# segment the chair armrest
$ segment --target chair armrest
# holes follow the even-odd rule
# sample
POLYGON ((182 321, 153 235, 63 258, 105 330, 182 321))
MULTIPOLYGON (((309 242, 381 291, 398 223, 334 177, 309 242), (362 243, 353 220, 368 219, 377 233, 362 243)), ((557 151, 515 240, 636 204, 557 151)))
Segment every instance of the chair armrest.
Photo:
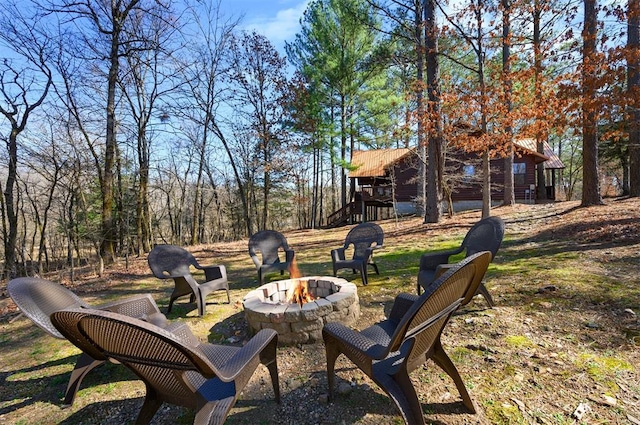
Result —
POLYGON ((395 297, 390 314, 389 315, 389 320, 397 323, 402 319, 408 310, 412 307, 415 302, 419 297, 418 295, 406 293, 400 293, 395 297))
POLYGON ((323 328, 323 337, 326 344, 330 344, 329 339, 336 339, 345 348, 355 354, 360 358, 364 357, 376 360, 380 360, 386 358, 389 353, 389 348, 367 337, 361 333, 346 326, 339 322, 329 322, 323 328))
POLYGON ((154 314, 161 313, 153 297, 149 294, 142 294, 106 303, 96 306, 92 306, 92 308, 105 311, 109 311, 125 315, 130 317, 139 318, 150 316, 154 314))
POLYGON ((365 254, 365 259, 368 260, 372 258, 375 250, 384 246, 380 245, 375 245, 367 248, 366 247, 365 254))
POLYGON ((215 280, 223 279, 226 280, 227 278, 226 267, 223 265, 212 265, 208 266, 201 266, 197 268, 205 272, 205 280, 208 282, 215 280))
POLYGON ((284 250, 285 254, 285 262, 290 263, 294 260, 295 254, 294 250, 288 249, 286 249, 284 250))
POLYGON ((343 247, 344 248, 340 248, 332 249, 331 251, 332 261, 334 262, 338 261, 345 260, 345 248, 343 247))
POLYGON ((420 261, 420 270, 435 270, 439 264, 445 264, 449 262, 449 257, 460 253, 464 249, 460 248, 458 249, 427 253, 422 255, 420 261))
MULTIPOLYGON (((277 344, 277 331, 270 329, 262 329, 241 348, 226 362, 218 368, 214 368, 216 376, 225 382, 233 381, 239 374, 243 373, 246 366, 257 356, 271 344, 272 344, 274 352, 273 355, 275 359, 275 351, 277 344)), ((212 364, 214 364, 214 359, 210 359, 207 355, 206 344, 201 344, 199 347, 212 364)))
POLYGON ((163 328, 176 336, 179 340, 188 345, 192 347, 196 347, 200 345, 201 341, 193 334, 189 326, 184 322, 177 321, 175 322, 169 323, 163 328))
POLYGON ((458 264, 452 264, 446 263, 448 264, 440 264, 436 267, 434 277, 434 281, 440 277, 449 270, 456 266, 458 264))
POLYGON ((262 262, 256 253, 254 252, 255 253, 250 253, 250 256, 256 268, 258 269, 261 267, 262 263, 262 262))

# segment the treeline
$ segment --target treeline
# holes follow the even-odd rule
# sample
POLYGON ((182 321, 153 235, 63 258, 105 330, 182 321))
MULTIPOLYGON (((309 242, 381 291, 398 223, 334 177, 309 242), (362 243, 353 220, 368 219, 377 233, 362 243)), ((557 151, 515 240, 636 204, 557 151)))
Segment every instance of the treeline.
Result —
MULTIPOLYGON (((416 204, 428 223, 440 220, 443 196, 451 179, 443 165, 447 152, 455 148, 477 152, 483 160, 482 180, 485 193, 483 215, 489 214, 490 196, 489 159, 497 156, 513 163, 513 139, 527 137, 552 144, 567 166, 562 184, 586 205, 601 202, 600 183, 605 175, 619 182, 619 191, 638 196, 638 157, 638 1, 626 4, 551 0, 490 2, 469 0, 454 5, 434 1, 316 0, 309 3, 298 34, 286 46, 286 58, 265 36, 240 30, 241 21, 224 13, 218 2, 141 0, 102 1, 98 0, 9 0, 0 4, 0 42, 6 55, 0 66, 0 135, 6 148, 0 173, 4 278, 91 262, 101 268, 119 257, 147 252, 156 243, 196 244, 243 238, 261 229, 311 228, 323 225, 327 216, 351 200, 347 174, 354 149, 414 146, 421 160, 416 204)), ((505 179, 506 204, 514 203, 512 179, 505 179)), ((538 170, 539 199, 544 197, 544 169, 538 170)))

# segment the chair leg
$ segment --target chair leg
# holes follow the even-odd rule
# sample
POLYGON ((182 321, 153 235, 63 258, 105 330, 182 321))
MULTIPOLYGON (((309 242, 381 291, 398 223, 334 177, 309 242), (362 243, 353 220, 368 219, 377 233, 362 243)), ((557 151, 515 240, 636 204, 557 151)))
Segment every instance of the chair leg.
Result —
POLYGON ((96 367, 104 363, 104 361, 95 359, 83 352, 80 356, 72 372, 65 392, 64 405, 72 405, 74 401, 77 391, 85 375, 96 367))
POLYGON ((334 386, 335 378, 335 363, 339 355, 341 354, 338 348, 337 344, 334 339, 330 337, 328 338, 324 338, 326 355, 327 362, 327 366, 328 394, 328 399, 330 402, 333 401, 334 386))
POLYGON ((177 297, 171 297, 169 303, 167 310, 167 313, 168 315, 171 311, 173 303, 177 297))
POLYGON ((228 304, 230 304, 230 292, 228 288, 226 288, 226 293, 228 301, 228 304))
POLYGON ((196 425, 223 425, 228 414, 236 400, 235 397, 228 397, 220 400, 209 401, 201 407, 200 407, 196 413, 193 424, 196 425))
POLYGON ((471 413, 476 413, 475 407, 460 375, 457 369, 444 350, 441 344, 440 338, 439 337, 434 346, 434 350, 431 357, 436 364, 452 378, 463 400, 463 404, 469 409, 471 413))
POLYGON ((206 312, 206 303, 205 296, 204 298, 200 292, 195 298, 197 304, 199 317, 200 316, 204 316, 206 312))
POLYGON ((262 360, 263 355, 261 352, 261 360, 264 365, 268 368, 270 375, 272 383, 274 393, 275 401, 279 404, 281 400, 279 384, 279 378, 277 366, 277 362, 275 357, 276 353, 275 349, 277 345, 277 341, 274 341, 273 346, 273 351, 266 347, 263 351, 269 350, 268 356, 264 356, 270 359, 268 361, 262 360))
POLYGON ((145 425, 150 423, 153 417, 161 406, 163 402, 158 398, 157 394, 151 387, 147 385, 146 388, 146 395, 144 400, 143 405, 136 419, 136 425, 145 425))
POLYGON ((360 268, 360 272, 362 279, 364 287, 365 286, 368 284, 367 267, 366 263, 363 263, 360 268))
POLYGON ((376 381, 382 388, 392 399, 400 411, 404 419, 406 424, 413 425, 425 425, 424 414, 418 396, 412 383, 404 363, 397 372, 392 376, 376 376, 376 381))
POLYGON ((493 308, 495 304, 489 292, 482 282, 481 282, 478 288, 477 292, 481 293, 490 307, 493 308))
POLYGON ((376 273, 377 274, 379 275, 380 274, 379 271, 377 264, 374 262, 370 263, 367 264, 371 266, 374 268, 374 269, 376 273))
POLYGON ((421 295, 422 290, 422 286, 418 283, 417 284, 417 295, 421 295))

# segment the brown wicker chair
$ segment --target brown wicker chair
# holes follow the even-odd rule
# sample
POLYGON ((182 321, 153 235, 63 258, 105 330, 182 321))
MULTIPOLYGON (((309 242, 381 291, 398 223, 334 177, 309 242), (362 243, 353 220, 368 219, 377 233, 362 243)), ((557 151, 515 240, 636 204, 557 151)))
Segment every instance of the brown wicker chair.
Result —
POLYGON ((229 288, 225 265, 219 265, 201 266, 192 254, 177 245, 156 245, 148 255, 148 264, 155 277, 162 279, 173 279, 175 285, 168 304, 167 314, 171 311, 173 303, 177 298, 190 295, 190 302, 196 302, 199 316, 203 316, 206 311, 206 298, 208 294, 218 290, 226 290, 227 299, 230 304, 229 288), (205 272, 205 282, 199 283, 192 275, 190 270, 191 266, 205 272))
POLYGON ((344 354, 383 389, 397 405, 406 424, 425 424, 421 404, 408 374, 430 358, 453 379, 465 405, 471 412, 475 413, 475 407, 456 368, 442 347, 440 336, 453 312, 459 307, 468 293, 475 293, 477 288, 473 287, 475 273, 484 273, 491 259, 491 252, 481 252, 468 257, 440 277, 420 296, 404 293, 397 296, 387 319, 360 331, 353 330, 337 322, 327 323, 322 330, 326 349, 329 397, 333 398, 335 361, 340 354, 344 354))
MULTIPOLYGON (((504 236, 505 226, 503 221, 500 217, 492 216, 483 219, 474 224, 467 233, 461 245, 456 249, 427 253, 423 255, 420 260, 420 265, 417 282, 417 291, 418 295, 439 277, 446 267, 450 267, 449 262, 451 257, 465 252, 465 256, 469 256, 478 252, 485 251, 490 251, 493 259, 500 247, 504 236)), ((490 307, 494 307, 494 302, 489 292, 481 281, 477 291, 481 293, 490 307)), ((474 293, 469 300, 475 295, 474 293)))
POLYGON ((260 330, 244 347, 235 347, 200 343, 185 325, 177 331, 169 332, 152 324, 115 313, 84 309, 69 309, 52 313, 51 320, 58 330, 82 350, 90 351, 96 357, 117 361, 129 368, 146 384, 146 395, 141 409, 136 419, 136 424, 148 424, 164 402, 196 410, 194 424, 222 424, 245 386, 260 363, 264 364, 270 372, 275 398, 278 403, 280 398, 276 355, 277 333, 270 329, 260 330))
POLYGON ((384 233, 381 227, 375 223, 371 222, 358 224, 350 230, 345 239, 343 247, 331 250, 331 254, 333 266, 333 274, 337 277, 337 271, 341 269, 352 269, 354 273, 359 271, 364 286, 368 284, 367 267, 372 266, 378 275, 379 271, 377 264, 373 261, 373 254, 374 250, 383 247, 384 237, 384 233), (352 244, 353 246, 353 255, 351 259, 346 259, 346 252, 352 244))
MULTIPOLYGON (((57 283, 33 277, 23 277, 11 280, 8 284, 7 289, 10 296, 21 312, 47 333, 56 338, 64 339, 65 338, 53 325, 50 320, 50 314, 60 310, 70 308, 91 308, 88 304, 67 288, 57 283)), ((150 294, 143 294, 92 307, 96 309, 116 312, 125 315, 143 319, 161 326, 167 326, 166 319, 157 306, 150 294)), ((64 398, 64 404, 71 405, 84 376, 94 368, 104 363, 104 359, 91 356, 89 352, 83 352, 79 358, 71 374, 64 398)))
POLYGON ((281 233, 273 230, 262 230, 252 235, 249 240, 248 245, 249 254, 257 269, 259 286, 264 283, 265 272, 279 271, 282 276, 284 271, 288 271, 295 255, 294 250, 290 249, 286 239, 281 233), (285 258, 280 258, 282 252, 285 258))

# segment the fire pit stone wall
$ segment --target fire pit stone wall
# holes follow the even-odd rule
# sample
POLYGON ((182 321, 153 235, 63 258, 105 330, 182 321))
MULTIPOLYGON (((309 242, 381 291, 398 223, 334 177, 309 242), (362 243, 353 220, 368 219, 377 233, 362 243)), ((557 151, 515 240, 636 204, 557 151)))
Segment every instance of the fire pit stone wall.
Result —
POLYGON ((278 340, 281 345, 288 345, 302 343, 312 343, 322 339, 322 327, 327 323, 337 321, 349 326, 355 324, 360 314, 359 302, 356 285, 340 278, 325 276, 316 276, 296 279, 289 279, 265 284, 256 289, 249 292, 244 298, 243 304, 246 318, 252 330, 256 332, 264 328, 270 328, 279 332, 278 340), (314 300, 303 304, 291 303, 287 301, 288 291, 301 280, 307 281, 307 289, 313 295, 314 300))

